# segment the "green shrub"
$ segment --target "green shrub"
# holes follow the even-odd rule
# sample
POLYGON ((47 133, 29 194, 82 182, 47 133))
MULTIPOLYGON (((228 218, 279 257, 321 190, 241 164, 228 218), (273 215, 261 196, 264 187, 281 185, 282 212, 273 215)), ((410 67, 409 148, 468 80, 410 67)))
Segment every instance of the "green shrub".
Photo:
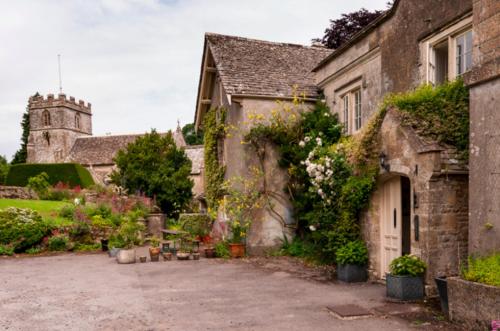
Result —
POLYGON ((11 207, 0 211, 0 245, 9 245, 17 252, 22 252, 29 248, 30 248, 37 244, 49 233, 50 229, 47 224, 37 212, 29 209, 22 209, 11 207))
POLYGON ((33 247, 26 250, 27 255, 28 254, 33 255, 39 254, 42 250, 42 249, 37 247, 33 247))
POLYGON ((73 220, 74 215, 75 211, 75 206, 69 204, 62 207, 59 212, 59 216, 66 219, 71 220, 73 220))
POLYGON ((231 255, 230 252, 228 243, 224 241, 219 241, 221 242, 217 242, 214 247, 216 256, 222 258, 226 258, 224 259, 230 258, 231 255))
POLYGON ((140 245, 142 243, 141 238, 141 232, 144 231, 144 224, 130 220, 126 220, 126 221, 122 223, 118 229, 116 239, 113 239, 113 242, 118 242, 122 244, 122 248, 130 249, 136 245, 140 245))
POLYGON ((462 277, 466 280, 485 284, 500 287, 500 253, 496 253, 489 256, 483 257, 469 257, 468 262, 468 267, 462 270, 462 277))
POLYGON ((99 243, 88 244, 76 243, 74 247, 74 251, 91 251, 100 250, 101 248, 101 244, 99 243))
POLYGON ((198 236, 202 237, 207 235, 210 233, 212 224, 210 217, 206 214, 179 214, 179 223, 184 231, 188 232, 194 236, 198 236))
POLYGON ((79 186, 82 188, 86 188, 94 184, 92 177, 86 168, 78 164, 72 163, 61 163, 57 164, 20 164, 12 165, 9 169, 6 180, 6 185, 11 186, 26 186, 30 177, 34 177, 43 172, 45 172, 49 177, 48 181, 53 186, 60 182, 68 184, 71 187, 79 186))
POLYGON ((341 247, 337 250, 336 255, 336 259, 338 264, 347 265, 347 264, 356 265, 365 265, 368 260, 368 251, 366 246, 364 242, 360 240, 355 240, 357 241, 352 241, 341 247))
POLYGON ((48 247, 50 251, 63 251, 67 250, 69 241, 69 238, 65 235, 57 235, 50 237, 48 240, 48 247))
POLYGON ((404 255, 393 260, 390 265, 390 271, 391 275, 402 276, 422 276, 425 272, 426 268, 426 264, 419 258, 413 255, 404 255))
POLYGON ((60 201, 69 200, 71 197, 71 195, 69 191, 68 190, 52 189, 53 188, 49 189, 48 193, 45 199, 43 200, 60 201))
POLYGON ((12 247, 5 245, 0 245, 0 255, 5 255, 10 256, 14 254, 14 249, 12 247))
POLYGON ((37 194, 40 199, 45 200, 48 196, 50 185, 49 181, 49 176, 44 172, 41 173, 35 176, 29 178, 28 181, 27 187, 32 190, 37 194))

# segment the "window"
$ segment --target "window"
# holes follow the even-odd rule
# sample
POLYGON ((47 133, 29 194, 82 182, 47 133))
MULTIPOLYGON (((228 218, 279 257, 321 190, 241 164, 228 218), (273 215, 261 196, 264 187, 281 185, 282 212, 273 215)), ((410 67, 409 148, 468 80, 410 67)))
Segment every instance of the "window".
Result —
POLYGON ((45 126, 49 126, 51 125, 51 121, 50 114, 47 110, 44 110, 42 114, 42 119, 44 127, 45 126))
POLYGON ((77 113, 75 116, 75 128, 80 129, 80 114, 77 113))
POLYGON ((346 133, 349 133, 349 96, 347 93, 343 98, 343 108, 344 106, 343 115, 343 119, 344 129, 346 133))
POLYGON ((362 125, 362 101, 361 90, 358 85, 354 89, 348 92, 342 96, 342 107, 344 131, 347 134, 352 134, 356 132, 361 129, 362 125))
POLYGON ((358 90, 354 92, 354 113, 355 131, 357 131, 362 128, 361 127, 361 90, 358 90))
POLYGON ((472 68, 473 33, 471 29, 472 21, 472 17, 470 16, 440 31, 423 41, 420 46, 421 47, 422 63, 427 64, 422 67, 422 76, 424 81, 435 85, 439 85, 447 81, 453 80, 468 71, 472 68))
POLYGON ((456 75, 459 76, 470 70, 472 66, 472 31, 470 30, 456 37, 455 38, 456 52, 455 50, 456 75))

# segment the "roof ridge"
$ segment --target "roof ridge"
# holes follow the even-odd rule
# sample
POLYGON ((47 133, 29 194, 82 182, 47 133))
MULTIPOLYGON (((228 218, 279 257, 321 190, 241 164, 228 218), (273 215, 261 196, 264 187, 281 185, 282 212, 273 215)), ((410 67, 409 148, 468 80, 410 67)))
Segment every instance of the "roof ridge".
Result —
POLYGON ((309 46, 301 44, 281 42, 270 41, 266 40, 238 36, 221 34, 217 33, 207 32, 205 32, 205 37, 211 37, 209 36, 219 37, 230 38, 236 40, 254 42, 272 45, 279 46, 298 47, 308 49, 326 51, 331 52, 332 50, 328 48, 324 47, 313 46, 309 46))

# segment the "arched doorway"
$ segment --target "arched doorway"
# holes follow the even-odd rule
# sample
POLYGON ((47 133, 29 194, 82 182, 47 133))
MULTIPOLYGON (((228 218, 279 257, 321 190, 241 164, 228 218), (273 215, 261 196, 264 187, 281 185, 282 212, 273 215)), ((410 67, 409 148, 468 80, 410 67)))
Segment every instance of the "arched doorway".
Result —
POLYGON ((395 176, 383 183, 381 193, 382 200, 381 203, 380 224, 381 234, 381 265, 382 277, 385 278, 385 274, 389 272, 389 266, 392 260, 402 255, 411 254, 411 186, 410 181, 407 177, 401 176, 395 176))

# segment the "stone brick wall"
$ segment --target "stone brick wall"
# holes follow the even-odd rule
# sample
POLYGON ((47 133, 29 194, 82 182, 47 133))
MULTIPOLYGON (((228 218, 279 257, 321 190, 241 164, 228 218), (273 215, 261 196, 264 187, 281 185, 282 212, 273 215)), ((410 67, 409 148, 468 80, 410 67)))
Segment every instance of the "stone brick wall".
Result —
POLYGON ((447 279, 448 292, 449 314, 450 319, 460 323, 468 330, 490 330, 492 320, 500 321, 500 288, 483 284, 466 281, 457 277, 447 279))
POLYGON ((30 190, 24 187, 8 186, 0 186, 0 198, 3 199, 36 199, 38 198, 36 194, 30 190))
POLYGON ((473 5, 473 31, 474 35, 473 60, 473 69, 465 77, 465 82, 470 85, 470 168, 471 172, 470 184, 469 253, 485 254, 494 251, 500 251, 500 209, 499 205, 500 197, 500 133, 498 125, 500 121, 500 114, 497 109, 500 99, 500 1, 494 0, 474 0, 473 5))

